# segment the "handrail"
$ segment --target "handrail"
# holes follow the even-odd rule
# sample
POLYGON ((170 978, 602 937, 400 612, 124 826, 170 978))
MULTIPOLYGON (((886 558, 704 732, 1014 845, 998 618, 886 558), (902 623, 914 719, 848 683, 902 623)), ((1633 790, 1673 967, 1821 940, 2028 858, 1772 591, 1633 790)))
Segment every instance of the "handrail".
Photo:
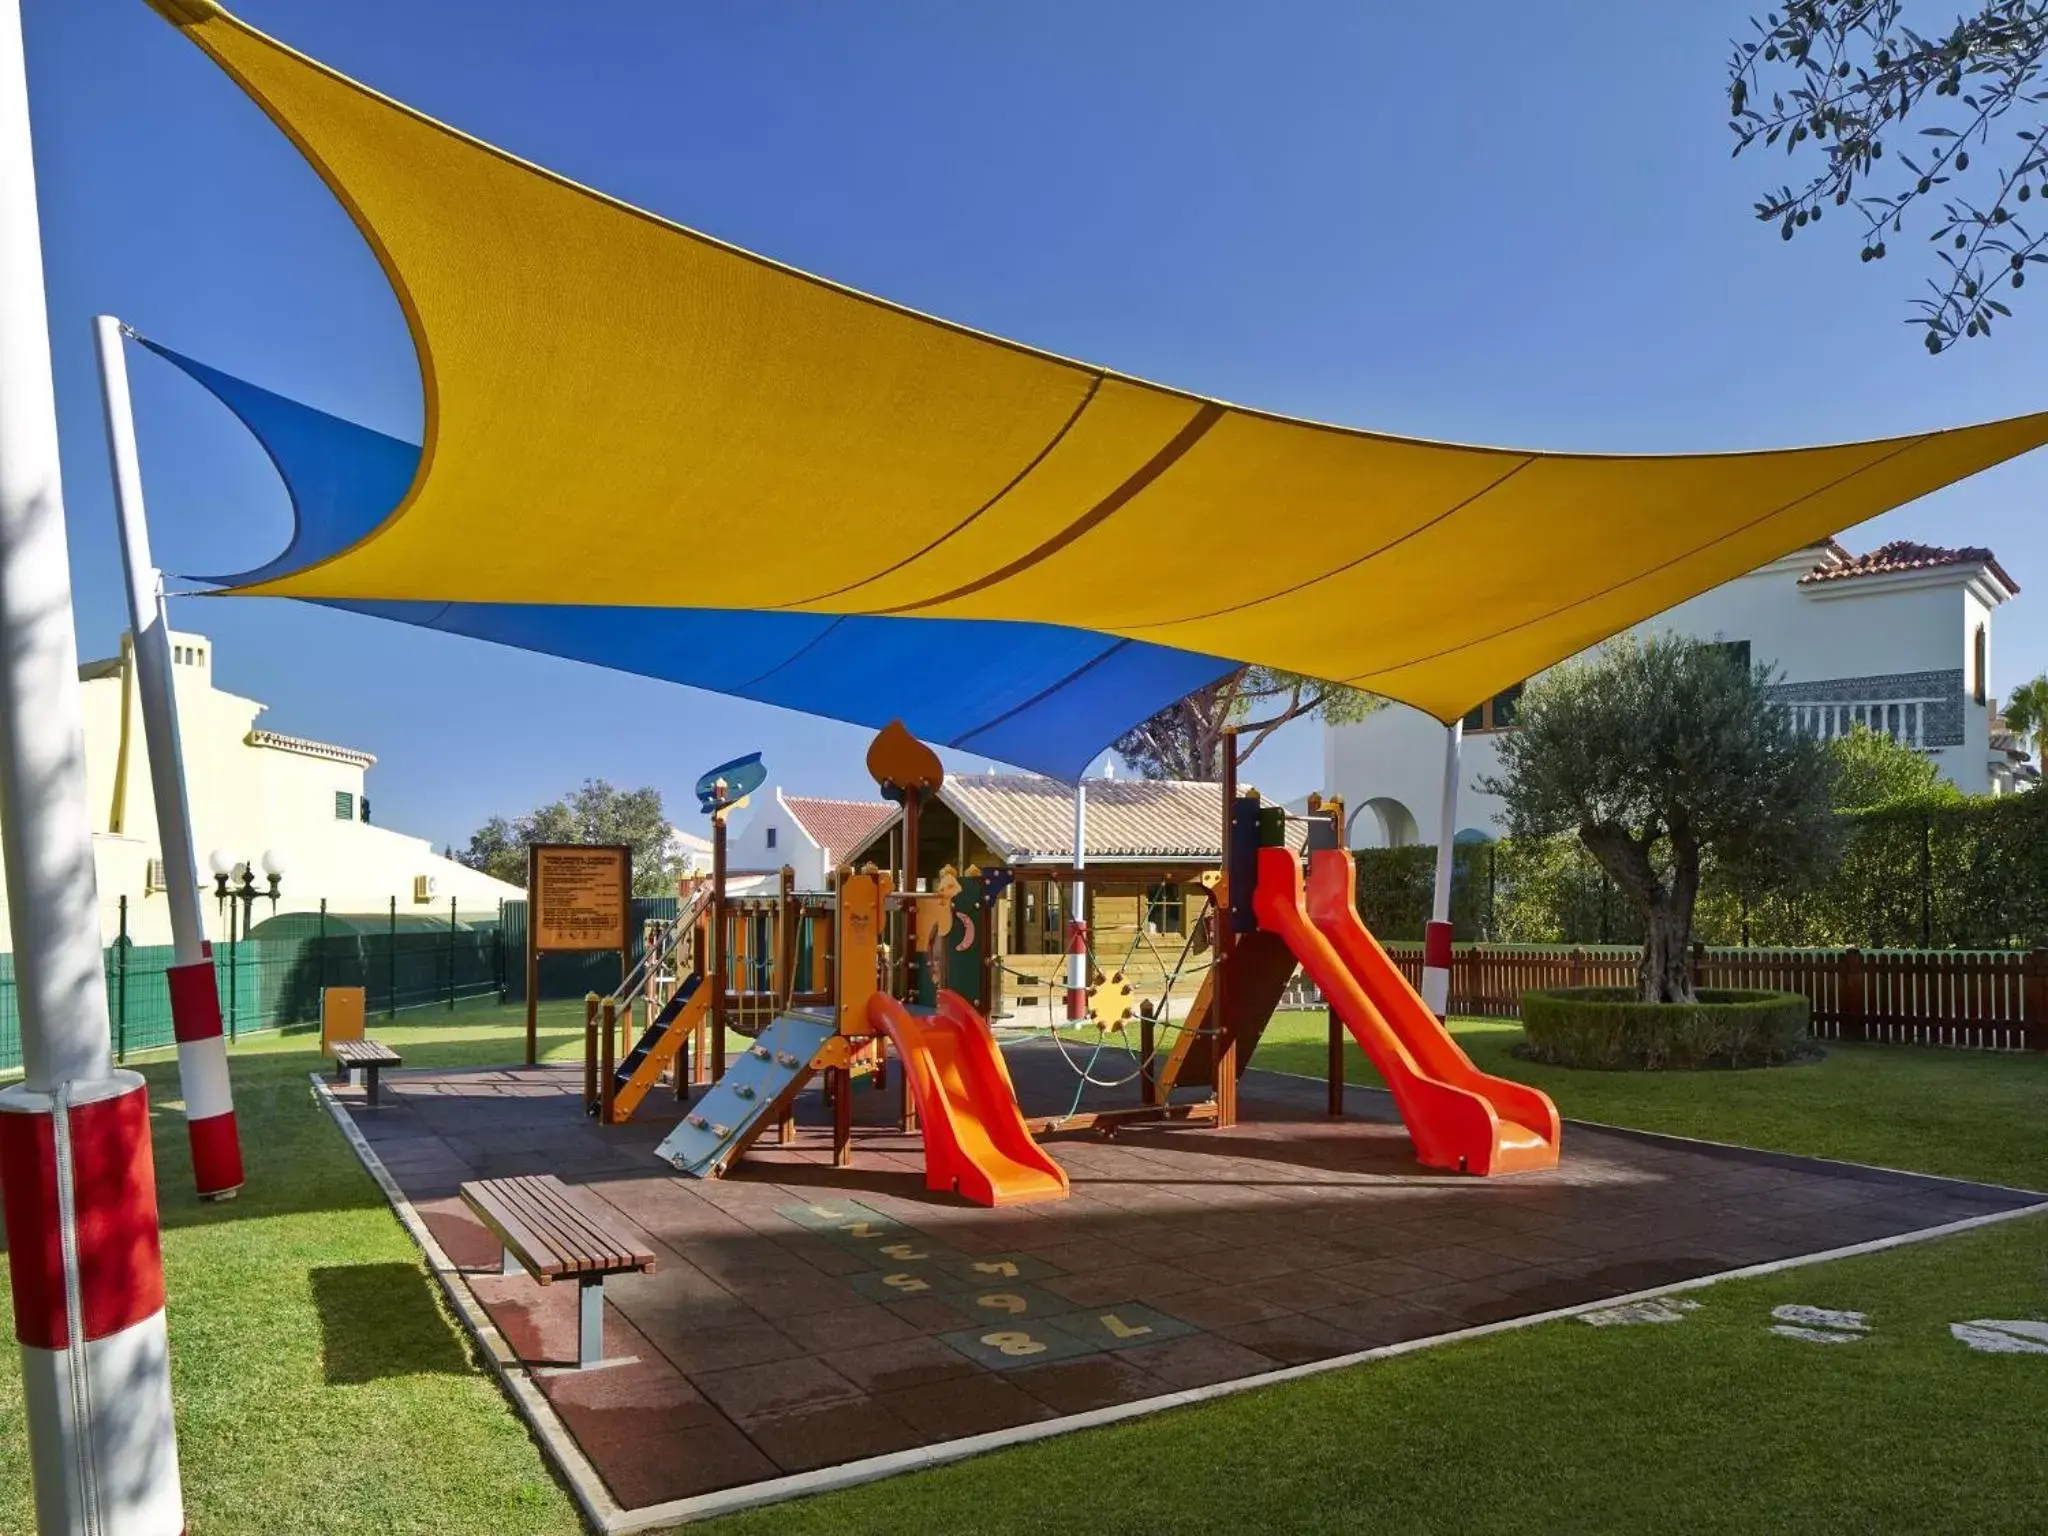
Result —
POLYGON ((671 924, 666 942, 657 949, 643 948, 642 956, 611 994, 603 1000, 616 1006, 633 998, 649 972, 650 965, 657 968, 667 963, 679 948, 684 936, 694 929, 696 919, 709 900, 709 888, 700 888, 683 902, 671 924))

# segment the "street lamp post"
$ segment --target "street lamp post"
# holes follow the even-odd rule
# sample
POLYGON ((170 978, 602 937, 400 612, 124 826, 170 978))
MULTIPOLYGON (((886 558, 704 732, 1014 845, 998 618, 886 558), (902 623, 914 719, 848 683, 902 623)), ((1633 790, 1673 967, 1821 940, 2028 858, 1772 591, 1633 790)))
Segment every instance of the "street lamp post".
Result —
POLYGON ((229 974, 228 1026, 231 1041, 237 1033, 239 1008, 238 969, 238 937, 246 937, 251 927, 254 902, 267 896, 274 916, 281 896, 281 882, 286 866, 284 856, 276 849, 266 850, 259 861, 267 882, 267 889, 258 889, 252 864, 219 847, 209 855, 209 865, 214 877, 217 905, 224 910, 227 926, 229 974))

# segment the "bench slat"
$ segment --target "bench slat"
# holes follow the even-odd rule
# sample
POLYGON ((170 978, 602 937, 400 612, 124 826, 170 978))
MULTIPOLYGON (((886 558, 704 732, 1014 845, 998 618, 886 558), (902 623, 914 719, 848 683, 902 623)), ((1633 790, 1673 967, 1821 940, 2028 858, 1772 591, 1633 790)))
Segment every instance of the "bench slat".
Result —
POLYGON ((588 1254, 577 1233, 564 1222, 561 1212, 550 1203, 525 1188, 506 1191, 507 1205, 517 1213, 526 1226, 542 1238, 553 1252, 564 1273, 573 1274, 597 1267, 595 1255, 588 1254))
POLYGON ((517 1252, 540 1283, 545 1284, 562 1274, 564 1270, 551 1249, 525 1227, 524 1223, 485 1184, 464 1184, 461 1191, 466 1201, 507 1246, 517 1252))
POLYGON ((576 1274, 585 1267, 580 1261, 575 1244, 553 1219, 545 1204, 527 1197, 521 1186, 525 1180, 494 1180, 493 1193, 505 1218, 527 1236, 530 1257, 553 1275, 576 1274))
POLYGON ((558 1200, 564 1226, 580 1231, 583 1250, 609 1263, 624 1266, 652 1263, 652 1255, 632 1248, 622 1236, 607 1225, 604 1220, 587 1209, 578 1195, 570 1191, 557 1180, 555 1189, 541 1187, 532 1192, 541 1199, 552 1197, 558 1200))
POLYGON ((651 1255, 635 1254, 617 1234, 587 1212, 558 1180, 553 1188, 529 1186, 522 1194, 525 1201, 542 1212, 578 1262, 579 1270, 622 1270, 653 1261, 651 1255))
POLYGON ((574 1275, 617 1273, 653 1269, 653 1254, 633 1248, 588 1211, 554 1175, 539 1175, 475 1181, 461 1185, 463 1199, 498 1233, 542 1283, 574 1275))
POLYGON ((362 1064, 394 1065, 399 1063, 401 1059, 397 1052, 380 1042, 366 1039, 332 1041, 330 1048, 336 1059, 362 1064))

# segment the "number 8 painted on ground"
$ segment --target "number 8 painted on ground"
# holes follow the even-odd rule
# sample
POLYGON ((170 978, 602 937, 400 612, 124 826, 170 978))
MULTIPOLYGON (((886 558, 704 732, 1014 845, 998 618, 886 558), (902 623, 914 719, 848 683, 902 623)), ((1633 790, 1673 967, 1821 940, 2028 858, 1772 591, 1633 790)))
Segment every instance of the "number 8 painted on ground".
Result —
POLYGON ((997 1331, 982 1336, 981 1342, 985 1345, 996 1349, 1005 1356, 1020 1357, 1043 1352, 1049 1347, 1028 1333, 1021 1331, 997 1331))

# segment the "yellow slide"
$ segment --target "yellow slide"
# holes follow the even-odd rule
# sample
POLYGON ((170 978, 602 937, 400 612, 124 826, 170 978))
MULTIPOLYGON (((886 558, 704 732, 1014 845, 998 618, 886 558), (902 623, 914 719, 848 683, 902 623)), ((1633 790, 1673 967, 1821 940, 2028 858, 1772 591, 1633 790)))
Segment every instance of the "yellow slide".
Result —
POLYGON ((974 1203, 989 1207, 1065 1198, 1069 1182, 1063 1169, 1039 1146, 1024 1124, 1006 1066, 985 1020, 959 995, 941 990, 938 1012, 913 1011, 895 999, 878 992, 868 1000, 868 1022, 889 1037, 912 1087, 924 1138, 928 1189, 955 1193, 974 1203))

